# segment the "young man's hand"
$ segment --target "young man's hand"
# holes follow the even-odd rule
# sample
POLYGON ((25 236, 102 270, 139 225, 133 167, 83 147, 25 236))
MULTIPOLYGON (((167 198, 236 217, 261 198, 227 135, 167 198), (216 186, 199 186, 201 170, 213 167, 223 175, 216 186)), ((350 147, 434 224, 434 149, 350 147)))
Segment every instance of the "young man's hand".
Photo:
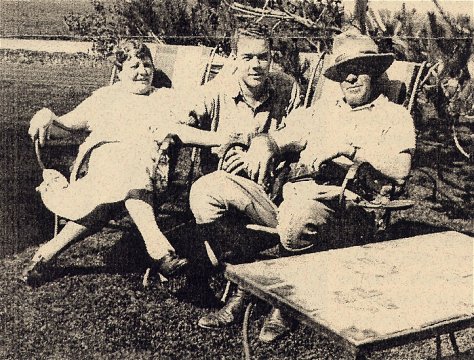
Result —
POLYGON ((270 175, 273 169, 274 159, 279 153, 278 147, 274 140, 269 135, 263 134, 253 138, 246 155, 247 159, 247 172, 251 180, 252 180, 265 187, 265 181, 270 175))
POLYGON ((231 148, 226 152, 225 156, 222 160, 221 169, 229 173, 233 174, 237 174, 242 171, 247 171, 248 162, 247 161, 247 154, 244 148, 241 146, 236 145, 231 148))

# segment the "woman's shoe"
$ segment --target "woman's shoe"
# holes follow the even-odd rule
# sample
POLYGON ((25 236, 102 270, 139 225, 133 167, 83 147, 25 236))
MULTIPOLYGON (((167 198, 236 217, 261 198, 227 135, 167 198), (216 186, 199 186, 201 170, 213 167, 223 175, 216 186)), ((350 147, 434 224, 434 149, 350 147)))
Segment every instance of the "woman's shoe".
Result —
POLYGON ((23 270, 19 278, 19 280, 26 284, 30 286, 36 286, 41 283, 44 277, 44 272, 46 265, 46 261, 42 257, 37 260, 30 260, 27 266, 23 270))
POLYGON ((164 276, 168 278, 174 277, 182 273, 190 262, 187 259, 179 257, 179 256, 172 252, 168 253, 168 254, 156 261, 155 266, 156 266, 156 270, 164 276))

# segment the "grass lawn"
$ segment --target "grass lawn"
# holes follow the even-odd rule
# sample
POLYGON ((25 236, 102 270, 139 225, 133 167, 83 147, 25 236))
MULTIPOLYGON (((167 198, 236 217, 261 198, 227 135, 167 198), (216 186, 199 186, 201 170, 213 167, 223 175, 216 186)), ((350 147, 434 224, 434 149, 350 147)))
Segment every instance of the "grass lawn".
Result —
POLYGON ((2 20, 0 24, 0 36, 40 36, 71 35, 68 31, 66 24, 64 22, 64 17, 71 13, 82 14, 89 13, 93 11, 90 1, 86 0, 73 1, 53 0, 20 1, 12 0, 0 0, 0 6, 2 9, 2 20))
MULTIPOLYGON (((199 329, 196 320, 211 309, 193 304, 189 298, 179 299, 157 283, 147 290, 142 288, 143 258, 137 240, 118 231, 106 230, 76 245, 60 256, 53 266, 52 279, 38 288, 32 289, 17 282, 16 278, 35 250, 37 244, 47 238, 51 231, 51 215, 44 210, 34 190, 40 180, 40 173, 35 161, 32 147, 26 135, 28 122, 34 112, 43 106, 50 107, 59 114, 69 111, 95 88, 80 81, 88 71, 79 67, 70 67, 67 72, 59 65, 42 67, 38 64, 20 65, 4 62, 0 66, 1 185, 0 190, 2 196, 0 256, 0 359, 241 359, 241 331, 238 325, 216 332, 199 329), (57 74, 63 71, 60 82, 57 74)), ((419 143, 413 174, 408 189, 411 198, 416 201, 415 207, 394 217, 393 236, 406 236, 417 233, 452 229, 473 234, 471 194, 473 167, 458 156, 450 142, 439 133, 433 133, 431 138, 419 143), (436 199, 432 198, 433 180, 438 184, 436 199)), ((340 359, 346 356, 341 347, 329 339, 303 326, 276 344, 269 346, 258 343, 256 336, 267 308, 263 303, 255 313, 251 336, 255 359, 340 359)), ((434 339, 374 354, 370 359, 433 359, 436 353, 434 339)), ((454 357, 447 337, 443 337, 442 349, 446 359, 474 359, 473 330, 465 330, 456 335, 463 356, 454 357)), ((216 276, 211 282, 217 293, 222 290, 223 279, 216 276)), ((171 286, 173 293, 183 287, 183 279, 177 279, 171 286)))

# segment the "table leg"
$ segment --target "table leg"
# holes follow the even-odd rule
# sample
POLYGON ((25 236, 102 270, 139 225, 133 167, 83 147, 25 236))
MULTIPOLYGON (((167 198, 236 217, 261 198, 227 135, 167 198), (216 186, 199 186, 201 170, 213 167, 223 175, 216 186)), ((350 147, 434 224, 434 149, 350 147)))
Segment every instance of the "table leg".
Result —
POLYGON ((442 358, 441 342, 441 338, 439 334, 437 334, 436 337, 436 359, 439 360, 442 358))
POLYGON ((367 353, 364 351, 357 351, 355 355, 355 360, 367 360, 367 353))
POLYGON ((230 291, 232 284, 230 281, 227 281, 226 284, 224 291, 221 298, 221 302, 224 304, 226 304, 230 293, 230 291))
POLYGON ((460 354, 459 348, 457 344, 454 332, 450 332, 449 335, 450 341, 453 348, 455 354, 458 355, 460 354))
POLYGON ((255 305, 252 301, 247 305, 244 315, 243 324, 243 345, 244 359, 246 360, 250 360, 251 358, 251 352, 249 338, 249 322, 251 313, 255 305))

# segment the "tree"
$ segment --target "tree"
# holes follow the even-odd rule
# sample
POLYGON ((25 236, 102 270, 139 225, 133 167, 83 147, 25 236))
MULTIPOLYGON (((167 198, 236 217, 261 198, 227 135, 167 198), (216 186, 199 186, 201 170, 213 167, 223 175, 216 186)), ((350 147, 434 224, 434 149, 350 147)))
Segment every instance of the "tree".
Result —
POLYGON ((126 37, 146 37, 169 44, 218 46, 226 52, 230 51, 229 40, 234 29, 239 26, 245 26, 256 22, 271 30, 275 38, 276 60, 286 70, 303 83, 306 82, 303 75, 308 66, 299 62, 299 51, 319 51, 329 48, 333 34, 339 32, 343 18, 343 9, 341 0, 244 0, 240 2, 229 0, 196 0, 192 2, 188 0, 117 0, 105 3, 101 0, 91 0, 93 12, 86 14, 70 14, 64 19, 71 32, 85 39, 94 41, 94 48, 98 54, 109 56, 120 39, 126 37))
POLYGON ((109 55, 119 39, 124 37, 139 36, 171 44, 217 46, 229 53, 229 38, 236 27, 257 24, 270 30, 275 40, 275 59, 286 70, 303 83, 305 82, 303 74, 308 66, 299 62, 299 52, 320 52, 331 48, 333 35, 341 31, 343 24, 352 24, 369 33, 378 43, 381 50, 394 52, 398 59, 415 61, 445 59, 449 62, 449 68, 458 71, 464 67, 471 51, 473 28, 467 15, 454 20, 444 13, 436 0, 433 0, 438 7, 444 21, 440 22, 435 14, 429 14, 429 23, 414 10, 408 11, 403 3, 401 10, 393 15, 387 12, 380 14, 367 9, 367 0, 355 0, 354 17, 344 20, 344 9, 340 0, 120 0, 108 1, 92 0, 93 10, 90 14, 71 14, 64 19, 72 32, 88 40, 93 40, 98 53, 109 55))

